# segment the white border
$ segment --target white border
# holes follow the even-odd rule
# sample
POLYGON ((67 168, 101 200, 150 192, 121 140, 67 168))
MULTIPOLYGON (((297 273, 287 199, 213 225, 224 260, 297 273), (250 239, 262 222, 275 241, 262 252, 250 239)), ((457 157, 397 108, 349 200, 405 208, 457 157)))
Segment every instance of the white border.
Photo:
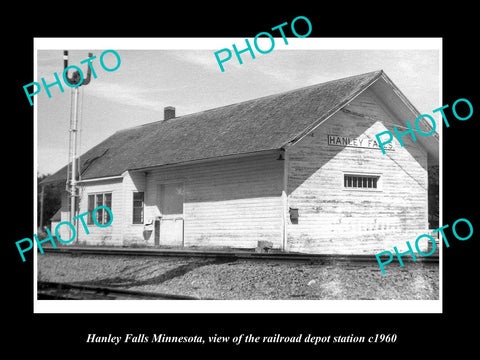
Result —
MULTIPOLYGON (((37 300, 37 255, 36 243, 33 250, 34 272, 34 313, 442 313, 443 295, 443 262, 442 245, 440 248, 439 277, 440 275, 439 300, 206 300, 195 301, 185 300, 131 300, 127 301, 93 300, 68 301, 56 300, 37 300)), ((245 39, 243 38, 75 38, 34 38, 34 79, 37 79, 37 50, 90 49, 169 50, 220 50, 245 39)), ((280 50, 392 50, 396 49, 411 50, 439 50, 439 72, 440 86, 439 106, 442 106, 442 50, 442 38, 289 38, 286 46, 283 41, 275 43, 280 45, 275 47, 275 51, 280 50)), ((34 234, 37 230, 37 183, 37 103, 34 102, 34 197, 33 201, 34 215, 34 234)), ((439 176, 440 205, 439 226, 443 226, 442 167, 440 167, 439 176)), ((441 125, 439 129, 440 141, 440 165, 443 159, 442 145, 443 141, 441 125)))

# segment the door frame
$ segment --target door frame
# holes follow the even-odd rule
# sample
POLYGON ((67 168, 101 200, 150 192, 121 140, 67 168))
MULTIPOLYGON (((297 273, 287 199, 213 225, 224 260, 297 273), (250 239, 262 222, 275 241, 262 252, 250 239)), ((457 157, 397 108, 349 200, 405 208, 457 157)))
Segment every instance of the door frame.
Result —
MULTIPOLYGON (((182 228, 181 247, 184 247, 185 233, 184 235, 185 221, 185 208, 184 210, 185 202, 185 182, 182 180, 168 180, 166 181, 158 181, 156 184, 156 197, 157 207, 160 215, 156 217, 156 220, 160 221, 160 228, 161 226, 161 222, 165 217, 163 213, 163 198, 164 192, 160 191, 162 185, 181 184, 183 190, 182 197, 182 213, 181 217, 182 221, 182 228)), ((162 244, 162 240, 160 235, 161 231, 159 227, 158 235, 159 243, 160 247, 162 244)), ((176 218, 171 218, 167 217, 166 219, 174 219, 176 218)), ((153 237, 157 236, 155 232, 153 237)))

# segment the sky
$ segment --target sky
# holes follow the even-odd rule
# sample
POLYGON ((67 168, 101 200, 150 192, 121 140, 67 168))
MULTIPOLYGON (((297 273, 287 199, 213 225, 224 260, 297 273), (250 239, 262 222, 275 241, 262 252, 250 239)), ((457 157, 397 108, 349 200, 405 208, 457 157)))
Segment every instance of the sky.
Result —
MULTIPOLYGON (((279 46, 282 39, 276 39, 275 48, 268 55, 256 52, 253 60, 248 53, 242 54, 243 64, 239 64, 235 56, 223 64, 226 72, 221 72, 214 55, 215 51, 225 48, 231 48, 234 42, 240 50, 246 39, 214 39, 177 40, 173 47, 171 40, 158 38, 151 40, 137 41, 130 39, 121 42, 116 38, 99 41, 88 39, 78 43, 74 40, 64 39, 36 43, 36 78, 31 81, 40 82, 43 77, 47 84, 54 82, 55 71, 61 79, 63 68, 63 50, 69 50, 69 65, 78 65, 86 74, 87 64, 79 64, 91 52, 97 57, 91 62, 97 75, 88 85, 80 86, 80 154, 85 152, 119 130, 163 119, 163 109, 167 106, 175 106, 177 116, 185 115, 327 81, 382 69, 421 113, 432 114, 432 110, 440 107, 441 69, 441 53, 436 47, 420 43, 391 40, 372 44, 372 40, 367 41, 363 49, 361 41, 343 43, 339 41, 325 46, 320 39, 290 39, 288 45, 279 46), (117 70, 108 72, 100 65, 100 56, 107 49, 113 49, 120 55, 121 63, 117 70), (92 49, 85 45, 88 41, 92 43, 92 49)), ((35 96, 37 145, 37 174, 52 174, 68 163, 69 127, 72 89, 63 84, 64 93, 56 86, 50 87, 51 99, 47 95, 44 88, 35 96)), ((103 59, 106 67, 113 68, 118 62, 112 53, 106 53, 103 59)))

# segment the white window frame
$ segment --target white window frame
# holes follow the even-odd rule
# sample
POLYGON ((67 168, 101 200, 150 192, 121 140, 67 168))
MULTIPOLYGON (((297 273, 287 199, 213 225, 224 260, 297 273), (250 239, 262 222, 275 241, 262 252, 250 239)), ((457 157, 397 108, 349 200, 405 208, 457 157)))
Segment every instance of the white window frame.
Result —
MULTIPOLYGON (((104 192, 100 192, 88 193, 87 196, 87 208, 89 213, 88 216, 87 224, 92 225, 90 224, 94 224, 93 217, 92 213, 95 208, 99 206, 97 202, 97 197, 98 195, 102 195, 102 205, 106 206, 105 201, 105 195, 108 194, 110 195, 110 204, 109 208, 111 209, 113 201, 113 192, 111 191, 106 191, 104 192), (90 209, 89 204, 89 199, 90 195, 94 197, 94 200, 93 209, 90 209), (92 212, 89 211, 92 210, 92 212)), ((102 217, 99 222, 99 219, 96 220, 101 224, 106 224, 107 222, 107 216, 108 212, 104 209, 99 209, 96 214, 98 215, 100 213, 102 217)))
POLYGON ((132 194, 132 225, 144 225, 145 223, 145 192, 143 191, 133 191, 132 194), (134 197, 135 193, 143 193, 142 208, 142 222, 134 222, 134 211, 135 207, 134 204, 135 202, 134 197))
POLYGON ((341 183, 342 189, 345 191, 364 192, 362 191, 369 192, 383 192, 383 174, 379 173, 362 172, 354 171, 344 171, 342 174, 341 183), (370 187, 372 188, 366 187, 349 187, 345 186, 345 177, 348 176, 354 177, 371 178, 377 178, 377 188, 370 187))

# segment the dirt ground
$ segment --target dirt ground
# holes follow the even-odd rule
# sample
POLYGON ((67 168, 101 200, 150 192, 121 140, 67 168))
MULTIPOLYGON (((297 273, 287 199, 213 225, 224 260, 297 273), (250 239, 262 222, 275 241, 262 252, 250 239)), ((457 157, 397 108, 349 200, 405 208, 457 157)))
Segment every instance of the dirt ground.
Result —
POLYGON ((277 299, 358 300, 370 299, 386 300, 390 299, 435 300, 439 298, 439 274, 438 263, 408 262, 403 268, 393 262, 386 267, 386 275, 382 274, 377 262, 343 262, 313 263, 265 260, 226 260, 192 257, 95 256, 91 255, 74 256, 66 254, 44 254, 38 256, 38 280, 123 288, 125 289, 186 295, 209 299, 232 299, 243 300, 250 299, 273 300, 277 299))

